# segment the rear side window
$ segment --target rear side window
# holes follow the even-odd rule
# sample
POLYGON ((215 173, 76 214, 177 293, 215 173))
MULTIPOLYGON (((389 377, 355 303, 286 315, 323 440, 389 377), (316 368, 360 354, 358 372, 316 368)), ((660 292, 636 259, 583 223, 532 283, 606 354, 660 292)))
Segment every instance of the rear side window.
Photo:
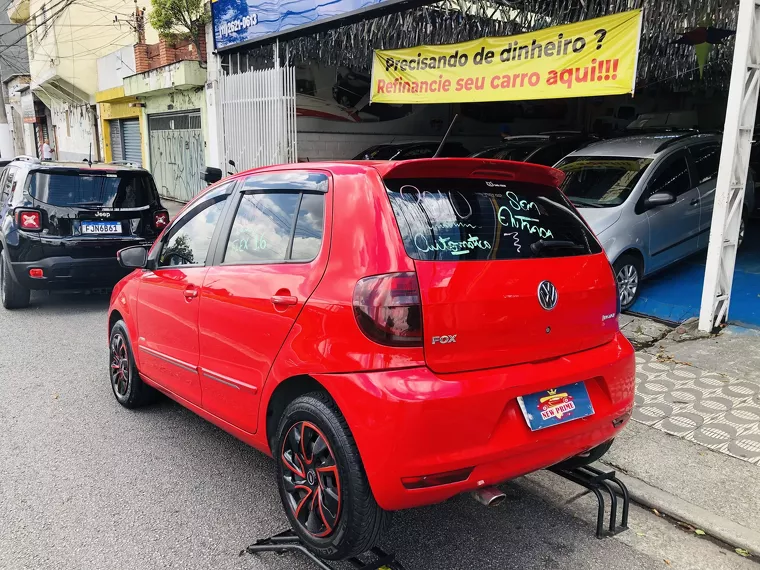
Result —
POLYGON ((564 196, 555 188, 531 183, 469 179, 410 179, 406 180, 386 180, 387 190, 407 253, 412 259, 460 261, 481 260, 501 260, 568 256, 601 253, 601 248, 583 221, 564 196))
POLYGON ((4 178, 0 178, 2 185, 0 189, 0 206, 5 203, 5 201, 9 199, 12 193, 12 189, 14 185, 14 178, 16 173, 16 169, 11 167, 6 167, 6 174, 4 178))
POLYGON ((245 263, 274 263, 288 261, 312 261, 317 255, 321 247, 324 221, 324 194, 315 194, 295 192, 274 192, 247 193, 243 195, 231 227, 229 239, 225 250, 224 263, 240 264, 245 263))
POLYGON ((700 145, 691 147, 690 151, 694 159, 697 173, 698 183, 701 184, 717 178, 719 166, 720 152, 720 146, 716 144, 710 144, 708 145, 700 145))
POLYGON ((138 208, 150 205, 157 201, 157 194, 153 180, 148 174, 129 172, 110 173, 80 172, 76 171, 68 172, 33 172, 29 186, 29 194, 36 200, 53 206, 66 207, 91 206, 102 206, 112 208, 138 208))

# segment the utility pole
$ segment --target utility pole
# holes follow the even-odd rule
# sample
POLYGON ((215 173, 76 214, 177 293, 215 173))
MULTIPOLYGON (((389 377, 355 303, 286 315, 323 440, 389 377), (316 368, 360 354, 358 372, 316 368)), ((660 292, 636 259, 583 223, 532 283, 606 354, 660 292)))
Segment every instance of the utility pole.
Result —
POLYGON ((2 70, 0 70, 0 158, 5 159, 9 159, 13 158, 15 154, 13 142, 6 112, 3 88, 2 87, 2 70))

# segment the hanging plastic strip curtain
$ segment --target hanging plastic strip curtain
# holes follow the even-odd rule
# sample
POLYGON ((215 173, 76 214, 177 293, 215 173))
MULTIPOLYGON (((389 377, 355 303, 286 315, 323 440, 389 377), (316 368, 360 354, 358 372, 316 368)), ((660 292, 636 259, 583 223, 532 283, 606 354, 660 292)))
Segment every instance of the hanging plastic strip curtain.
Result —
MULTIPOLYGON (((675 43, 683 33, 703 26, 734 30, 739 0, 572 0, 446 0, 441 2, 371 19, 280 43, 280 57, 291 64, 318 62, 322 65, 345 66, 360 71, 369 71, 373 49, 389 49, 426 44, 454 43, 487 36, 506 36, 643 7, 644 19, 640 48, 638 75, 639 88, 663 84, 675 89, 692 87, 695 82, 714 88, 726 88, 729 78, 733 44, 732 36, 723 40, 722 44, 711 46, 709 57, 700 80, 699 66, 693 45, 675 43)), ((273 47, 265 46, 223 56, 226 70, 233 73, 244 66, 257 68, 271 65, 273 47)))

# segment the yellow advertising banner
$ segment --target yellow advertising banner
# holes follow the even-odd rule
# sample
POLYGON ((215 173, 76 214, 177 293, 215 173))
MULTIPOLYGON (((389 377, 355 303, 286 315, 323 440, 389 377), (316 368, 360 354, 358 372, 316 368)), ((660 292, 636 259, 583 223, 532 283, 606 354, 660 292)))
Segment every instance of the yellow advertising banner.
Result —
POLYGON ((544 99, 625 94, 634 92, 638 49, 642 18, 641 9, 508 37, 489 37, 456 44, 417 47, 393 50, 375 50, 373 59, 371 97, 372 103, 407 104, 475 102, 544 99))

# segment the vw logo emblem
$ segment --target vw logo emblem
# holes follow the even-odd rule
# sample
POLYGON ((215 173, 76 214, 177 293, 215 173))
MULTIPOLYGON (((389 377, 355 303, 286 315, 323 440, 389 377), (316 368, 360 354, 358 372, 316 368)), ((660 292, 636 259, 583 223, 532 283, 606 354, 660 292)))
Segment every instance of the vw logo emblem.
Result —
POLYGON ((555 308, 558 300, 558 294, 554 285, 548 281, 542 281, 538 287, 538 299, 541 306, 547 311, 555 308))

